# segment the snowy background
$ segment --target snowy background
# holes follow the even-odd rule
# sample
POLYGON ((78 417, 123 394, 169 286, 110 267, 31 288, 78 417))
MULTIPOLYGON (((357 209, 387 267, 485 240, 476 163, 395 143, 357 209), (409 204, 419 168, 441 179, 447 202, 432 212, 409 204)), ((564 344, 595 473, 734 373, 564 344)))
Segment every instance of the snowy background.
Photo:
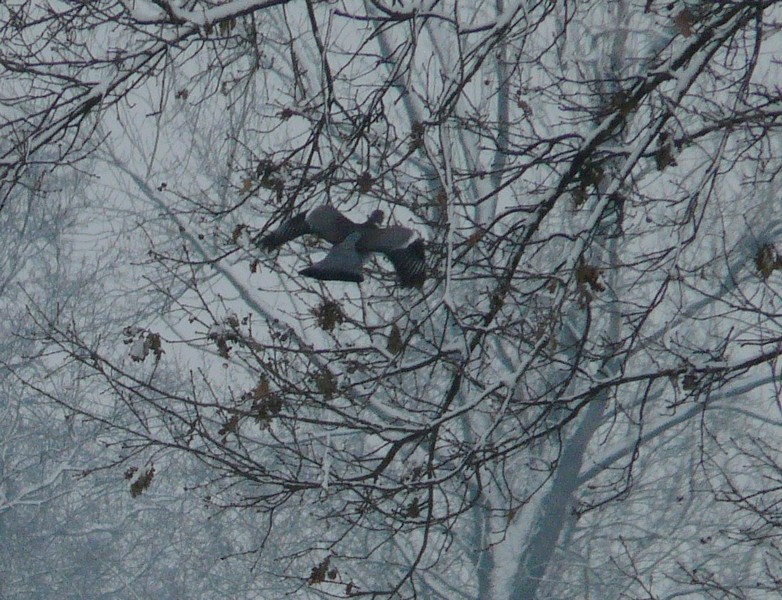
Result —
POLYGON ((0 328, 0 598, 398 598, 494 600, 598 598, 772 598, 782 592, 782 406, 780 398, 782 226, 781 179, 780 2, 619 1, 601 2, 343 0, 7 0, 0 8, 0 328), (364 283, 320 282, 297 275, 329 249, 315 238, 302 237, 269 254, 257 242, 287 218, 327 203, 360 222, 378 208, 388 223, 412 227, 426 242, 428 279, 420 289, 399 287, 391 264, 379 254, 366 263, 364 283))

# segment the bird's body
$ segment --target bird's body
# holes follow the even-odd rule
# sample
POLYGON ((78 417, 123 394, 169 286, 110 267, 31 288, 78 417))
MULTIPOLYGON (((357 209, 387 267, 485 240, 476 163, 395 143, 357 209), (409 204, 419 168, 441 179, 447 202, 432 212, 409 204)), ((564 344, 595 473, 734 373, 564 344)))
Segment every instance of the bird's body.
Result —
POLYGON ((383 217, 382 211, 375 210, 365 223, 355 223, 330 205, 323 205, 282 222, 278 228, 260 240, 260 244, 264 249, 272 250, 302 235, 312 234, 334 245, 326 257, 321 261, 299 272, 303 275, 323 280, 363 282, 363 263, 370 252, 382 252, 392 262, 402 287, 421 287, 426 277, 424 246, 423 241, 414 230, 402 226, 380 227, 383 217))

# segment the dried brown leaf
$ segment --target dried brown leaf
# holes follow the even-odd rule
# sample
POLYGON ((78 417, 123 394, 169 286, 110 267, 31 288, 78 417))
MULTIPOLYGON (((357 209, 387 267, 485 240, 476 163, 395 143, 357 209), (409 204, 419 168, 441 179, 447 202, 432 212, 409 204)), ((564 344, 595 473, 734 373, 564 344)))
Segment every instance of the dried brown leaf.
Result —
POLYGON ((766 281, 775 270, 782 268, 782 259, 773 244, 765 243, 758 251, 754 258, 756 266, 762 278, 766 281))
POLYGON ((144 473, 134 482, 130 485, 130 492, 132 497, 137 497, 149 488, 150 485, 155 474, 155 469, 152 465, 149 470, 144 473))
POLYGON ((316 375, 314 382, 317 390, 328 399, 333 397, 337 391, 337 384, 333 375, 327 370, 323 370, 316 375))
POLYGON ((605 286, 598 281, 602 272, 596 267, 582 262, 576 269, 576 280, 579 285, 587 285, 595 292, 601 292, 605 291, 605 286))
POLYGON ((419 502, 419 498, 415 497, 406 508, 405 515, 409 518, 416 518, 420 516, 421 512, 421 508, 419 502))
POLYGON ((397 354, 403 350, 404 345, 400 329, 396 324, 393 324, 387 342, 387 350, 393 354, 397 354))
POLYGON ((360 192, 365 193, 371 191, 373 185, 375 180, 367 170, 357 178, 357 185, 360 192))
POLYGON ((330 556, 329 556, 312 568, 308 581, 309 586, 325 582, 328 571, 329 570, 330 556))
POLYGON ((696 21, 695 16, 689 8, 685 8, 674 17, 674 24, 677 31, 685 37, 689 37, 693 35, 693 26, 696 21))
POLYGON ((237 433, 239 426, 239 415, 233 415, 224 424, 218 432, 219 435, 224 436, 230 433, 237 433))
POLYGON ((315 312, 318 320, 319 327, 325 331, 331 332, 337 324, 343 323, 345 317, 340 305, 333 301, 324 301, 315 312))

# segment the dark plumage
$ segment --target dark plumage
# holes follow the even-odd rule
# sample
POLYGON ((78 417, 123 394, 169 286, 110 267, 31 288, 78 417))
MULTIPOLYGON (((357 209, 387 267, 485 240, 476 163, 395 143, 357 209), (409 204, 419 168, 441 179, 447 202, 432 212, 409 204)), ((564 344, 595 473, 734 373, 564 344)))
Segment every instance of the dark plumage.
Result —
POLYGON ((369 253, 378 251, 388 257, 394 267, 401 285, 407 287, 421 287, 426 277, 424 243, 414 230, 402 226, 380 227, 383 217, 382 211, 375 210, 364 223, 355 223, 331 206, 323 205, 282 222, 278 228, 260 240, 259 245, 267 250, 272 250, 302 235, 312 234, 334 245, 325 258, 309 267, 300 271, 303 275, 323 280, 363 282, 363 264, 369 253))
POLYGON ((399 249, 386 251, 385 254, 389 259, 393 265, 398 276, 400 284, 404 287, 418 287, 422 286, 426 278, 426 269, 424 243, 421 238, 417 238, 403 248, 399 249))

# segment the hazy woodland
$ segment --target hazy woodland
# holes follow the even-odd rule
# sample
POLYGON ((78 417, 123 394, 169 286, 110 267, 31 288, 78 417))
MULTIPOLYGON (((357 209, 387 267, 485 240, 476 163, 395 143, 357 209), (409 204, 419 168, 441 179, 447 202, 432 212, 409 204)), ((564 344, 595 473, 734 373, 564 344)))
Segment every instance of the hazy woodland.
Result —
POLYGON ((676 0, 4 0, 0 10, 0 599, 254 599, 391 598, 441 600, 777 598, 782 591, 782 85, 782 1, 676 0), (329 245, 305 236, 267 253, 258 242, 287 218, 326 203, 361 222, 379 208, 387 224, 408 226, 425 240, 427 279, 421 288, 399 286, 388 259, 372 255, 362 283, 320 282, 297 273, 325 255, 329 245))

